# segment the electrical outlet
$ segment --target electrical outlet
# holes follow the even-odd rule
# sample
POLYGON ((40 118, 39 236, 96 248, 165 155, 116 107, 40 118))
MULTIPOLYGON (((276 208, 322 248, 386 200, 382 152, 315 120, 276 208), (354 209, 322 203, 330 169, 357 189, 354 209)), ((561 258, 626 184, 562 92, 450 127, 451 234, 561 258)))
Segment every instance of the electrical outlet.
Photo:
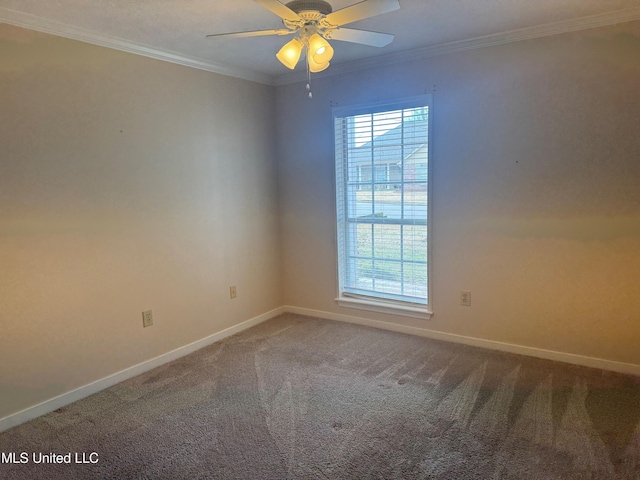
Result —
POLYGON ((460 304, 463 306, 471 306, 471 292, 469 291, 461 291, 460 294, 460 304))
POLYGON ((152 325, 153 325, 153 320, 152 313, 151 309, 146 311, 142 312, 143 323, 143 327, 148 327, 152 325))
POLYGON ((237 295, 236 286, 230 286, 229 290, 230 292, 230 298, 232 299, 236 298, 237 295))

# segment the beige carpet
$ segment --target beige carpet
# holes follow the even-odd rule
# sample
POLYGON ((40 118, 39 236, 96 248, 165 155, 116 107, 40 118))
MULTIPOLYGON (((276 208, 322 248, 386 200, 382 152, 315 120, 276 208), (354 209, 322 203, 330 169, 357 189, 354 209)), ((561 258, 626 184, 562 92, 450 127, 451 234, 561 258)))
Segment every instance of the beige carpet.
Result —
POLYGON ((28 453, 28 464, 0 464, 1 479, 131 478, 170 479, 560 479, 640 479, 640 383, 638 378, 445 343, 357 326, 287 314, 0 435, 0 452, 28 453), (77 453, 99 462, 94 464, 34 464, 32 455, 77 453))

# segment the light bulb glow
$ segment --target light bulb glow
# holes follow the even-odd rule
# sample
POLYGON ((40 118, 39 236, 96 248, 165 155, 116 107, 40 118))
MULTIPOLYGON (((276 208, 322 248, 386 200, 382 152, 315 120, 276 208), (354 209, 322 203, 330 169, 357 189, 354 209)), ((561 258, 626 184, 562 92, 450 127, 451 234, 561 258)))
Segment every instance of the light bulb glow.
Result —
POLYGON ((323 38, 319 34, 315 33, 310 37, 308 41, 309 57, 313 59, 313 62, 319 65, 323 65, 332 59, 334 51, 330 44, 323 38))
POLYGON ((280 50, 276 55, 279 61, 288 68, 293 70, 298 62, 302 51, 303 45, 298 38, 294 38, 283 46, 280 50))

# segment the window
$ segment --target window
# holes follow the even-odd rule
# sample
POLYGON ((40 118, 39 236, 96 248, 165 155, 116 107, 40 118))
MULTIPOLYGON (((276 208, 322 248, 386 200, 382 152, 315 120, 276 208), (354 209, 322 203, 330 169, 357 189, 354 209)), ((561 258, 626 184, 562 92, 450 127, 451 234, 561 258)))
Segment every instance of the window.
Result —
POLYGON ((421 317, 428 316, 429 298, 428 197, 430 96, 422 96, 389 104, 360 107, 340 107, 334 109, 339 289, 338 302, 342 305, 421 317))

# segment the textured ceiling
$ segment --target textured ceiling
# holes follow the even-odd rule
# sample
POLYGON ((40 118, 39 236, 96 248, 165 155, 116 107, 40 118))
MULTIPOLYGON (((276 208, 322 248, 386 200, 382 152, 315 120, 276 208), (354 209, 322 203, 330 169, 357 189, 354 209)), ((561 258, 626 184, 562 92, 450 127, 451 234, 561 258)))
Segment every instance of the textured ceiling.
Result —
MULTIPOLYGON (((217 38, 205 39, 206 34, 277 28, 283 27, 280 19, 251 0, 0 0, 0 20, 33 28, 63 34, 66 29, 75 33, 72 38, 85 38, 79 32, 113 39, 198 60, 205 63, 276 80, 291 73, 275 59, 275 52, 287 41, 287 37, 217 38)), ((610 12, 620 12, 615 18, 619 21, 628 15, 629 20, 640 18, 640 0, 400 0, 400 10, 351 24, 348 26, 394 34, 395 41, 382 49, 335 41, 335 55, 331 67, 377 56, 389 56, 427 47, 551 24, 557 24, 585 17, 601 16, 610 12)), ((356 0, 330 0, 334 11, 356 2, 356 0)))

